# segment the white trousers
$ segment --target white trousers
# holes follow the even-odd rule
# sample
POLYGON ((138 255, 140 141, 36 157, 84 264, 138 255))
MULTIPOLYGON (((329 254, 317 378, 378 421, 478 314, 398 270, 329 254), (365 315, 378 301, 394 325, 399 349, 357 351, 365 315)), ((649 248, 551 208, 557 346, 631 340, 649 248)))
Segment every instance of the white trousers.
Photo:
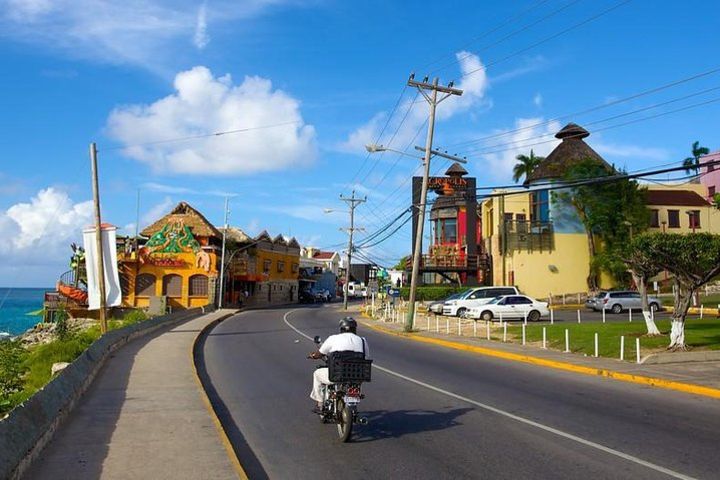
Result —
POLYGON ((323 386, 331 384, 329 380, 329 375, 328 368, 319 368, 314 371, 313 378, 313 387, 309 397, 319 403, 323 402, 323 386))

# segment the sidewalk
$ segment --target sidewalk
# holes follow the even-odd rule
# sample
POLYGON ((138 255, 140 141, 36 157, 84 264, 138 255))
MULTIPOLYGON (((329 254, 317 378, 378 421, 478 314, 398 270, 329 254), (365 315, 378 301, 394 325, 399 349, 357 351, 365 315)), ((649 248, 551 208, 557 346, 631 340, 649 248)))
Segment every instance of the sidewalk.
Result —
MULTIPOLYGON (((705 387, 717 390, 710 395, 720 399, 720 361, 685 363, 661 364, 647 365, 613 359, 592 357, 549 349, 543 349, 538 345, 529 344, 525 346, 515 343, 505 343, 498 341, 489 341, 482 338, 486 329, 482 328, 477 337, 467 336, 458 336, 457 332, 448 334, 422 330, 408 335, 416 340, 442 345, 451 348, 465 349, 488 355, 549 367, 614 378, 649 385, 662 386, 662 382, 649 382, 632 377, 647 377, 667 382, 679 382, 690 386, 670 389, 685 391, 700 390, 705 387), (692 386, 698 386, 702 388, 693 390, 692 386)), ((361 321, 372 328, 398 335, 404 335, 402 324, 371 319, 363 314, 361 321)))
POLYGON ((191 355, 191 348, 196 337, 204 327, 216 319, 229 314, 232 310, 220 310, 173 326, 133 341, 119 350, 104 366, 85 395, 24 477, 30 479, 233 479, 237 476, 209 412, 204 404, 199 385, 196 380, 191 355))

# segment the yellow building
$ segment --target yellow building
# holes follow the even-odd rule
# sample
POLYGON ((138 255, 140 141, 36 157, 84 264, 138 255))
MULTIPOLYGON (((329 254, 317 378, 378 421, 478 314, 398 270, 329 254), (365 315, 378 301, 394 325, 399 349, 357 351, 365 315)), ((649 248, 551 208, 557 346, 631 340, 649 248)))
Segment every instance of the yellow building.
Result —
MULTIPOLYGON (((482 234, 486 248, 492 259, 492 285, 516 285, 523 293, 540 298, 568 294, 587 293, 590 257, 589 240, 584 227, 573 207, 563 200, 551 200, 550 192, 541 188, 560 184, 565 172, 575 164, 589 159, 610 170, 611 168, 583 139, 590 135, 585 129, 571 122, 555 135, 563 141, 540 163, 524 184, 537 190, 533 192, 520 188, 509 190, 495 190, 493 194, 505 194, 490 197, 482 202, 481 207, 483 221, 482 234)), ((700 184, 690 183, 679 185, 643 185, 647 190, 647 204, 650 220, 650 231, 665 231, 669 233, 686 233, 706 231, 720 234, 720 212, 707 201, 708 196, 707 187, 700 184)), ((600 288, 614 287, 612 278, 604 274, 599 277, 600 288)))
POLYGON ((133 244, 131 240, 126 240, 125 248, 118 248, 118 259, 124 307, 146 308, 159 299, 165 299, 167 306, 178 308, 190 308, 203 306, 214 303, 222 235, 202 214, 184 202, 180 202, 171 212, 143 230, 140 235, 149 239, 141 244, 133 244))

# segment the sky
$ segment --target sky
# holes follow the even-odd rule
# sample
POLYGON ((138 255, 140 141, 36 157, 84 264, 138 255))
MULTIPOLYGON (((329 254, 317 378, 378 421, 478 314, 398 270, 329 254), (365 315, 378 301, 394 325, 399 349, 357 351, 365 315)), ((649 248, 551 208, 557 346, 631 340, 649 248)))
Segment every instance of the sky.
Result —
MULTIPOLYGON (((720 71, 626 101, 627 97, 716 69, 720 42, 716 29, 700 20, 720 17, 720 3, 713 0, 657 3, 649 0, 513 0, 505 2, 457 1, 450 8, 427 2, 311 0, 184 1, 0 0, 0 54, 4 64, 0 85, 0 287, 51 286, 67 268, 71 242, 80 241, 82 228, 92 223, 89 143, 97 142, 103 220, 118 226, 123 234, 133 234, 166 213, 180 201, 187 201, 220 226, 225 196, 230 198, 230 223, 254 236, 262 231, 296 237, 302 245, 339 250, 346 241, 347 207, 338 197, 355 191, 368 200, 355 211, 359 239, 378 231, 410 205, 410 177, 420 172, 413 145, 425 145, 428 104, 406 85, 409 73, 455 83, 464 93, 439 104, 433 145, 468 158, 467 168, 481 186, 508 185, 517 154, 547 154, 555 145, 552 135, 570 120, 586 127, 592 134, 586 141, 610 162, 631 171, 682 162, 696 139, 712 151, 719 150, 720 71), (409 154, 366 153, 365 144, 378 143, 409 154)), ((392 265, 411 250, 409 223, 387 240, 361 253, 382 265, 392 265)), ((430 170, 440 174, 450 164, 436 157, 430 170)))

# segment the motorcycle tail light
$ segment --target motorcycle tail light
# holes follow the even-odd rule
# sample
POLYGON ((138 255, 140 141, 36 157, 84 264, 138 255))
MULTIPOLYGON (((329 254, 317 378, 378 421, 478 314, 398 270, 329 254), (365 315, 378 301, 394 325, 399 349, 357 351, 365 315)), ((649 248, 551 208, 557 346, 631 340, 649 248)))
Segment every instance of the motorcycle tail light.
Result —
POLYGON ((347 395, 355 397, 359 397, 361 395, 360 392, 360 388, 358 387, 350 387, 349 389, 348 387, 347 395))

